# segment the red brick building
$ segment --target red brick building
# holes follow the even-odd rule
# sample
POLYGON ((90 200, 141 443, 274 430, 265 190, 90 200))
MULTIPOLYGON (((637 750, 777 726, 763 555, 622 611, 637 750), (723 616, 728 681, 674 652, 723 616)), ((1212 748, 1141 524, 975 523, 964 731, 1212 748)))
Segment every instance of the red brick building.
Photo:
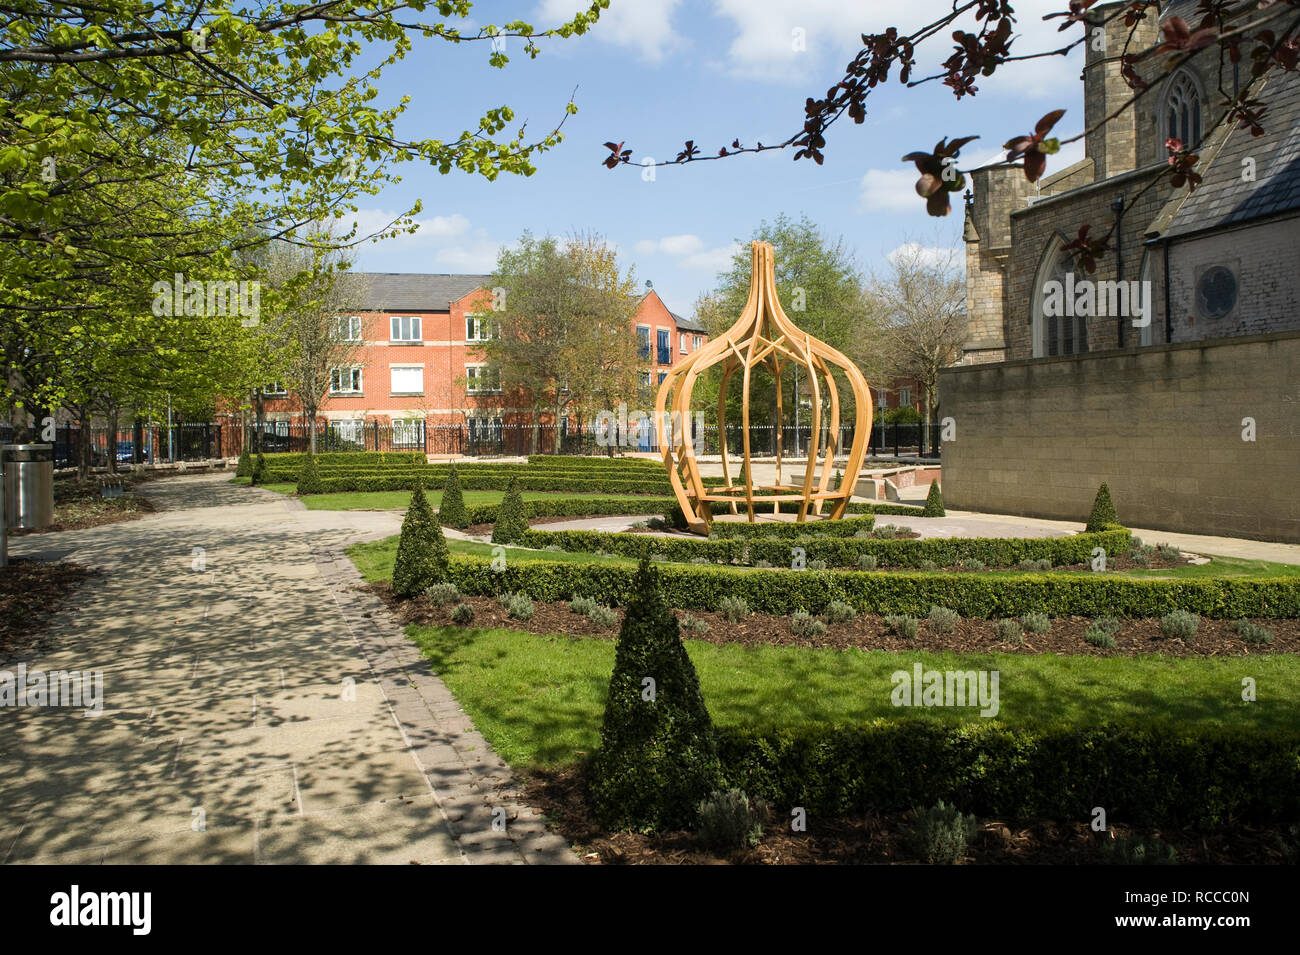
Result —
MULTIPOLYGON (((361 306, 339 318, 339 336, 356 344, 347 365, 333 370, 329 392, 317 413, 343 441, 365 443, 366 425, 392 425, 391 447, 420 447, 437 454, 425 436, 426 430, 463 429, 473 446, 475 436, 500 435, 504 429, 532 424, 532 409, 512 400, 487 362, 480 343, 489 335, 493 300, 486 275, 394 273, 354 273, 361 306)), ((672 364, 701 347, 708 338, 702 326, 669 311, 657 294, 650 290, 639 302, 628 331, 638 335, 651 370, 642 375, 647 387, 661 381, 672 364)), ((264 417, 272 434, 305 424, 298 399, 276 385, 264 394, 264 417)))

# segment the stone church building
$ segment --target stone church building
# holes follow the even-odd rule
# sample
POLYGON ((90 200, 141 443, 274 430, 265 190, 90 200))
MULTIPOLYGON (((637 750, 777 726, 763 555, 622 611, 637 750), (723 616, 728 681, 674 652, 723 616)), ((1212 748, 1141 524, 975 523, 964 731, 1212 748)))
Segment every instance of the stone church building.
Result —
MULTIPOLYGON (((1030 184, 1019 165, 1004 164, 974 172, 966 205, 967 303, 970 327, 962 365, 943 373, 941 415, 954 417, 957 440, 944 443, 944 493, 953 506, 1080 520, 1102 480, 1115 492, 1121 518, 1132 526, 1300 541, 1300 498, 1293 486, 1300 469, 1300 99, 1300 76, 1275 68, 1252 81, 1249 56, 1234 66, 1213 43, 1165 78, 1163 53, 1137 64, 1150 85, 1127 110, 1120 107, 1135 95, 1121 77, 1119 57, 1129 34, 1122 17, 1103 23, 1122 2, 1092 8, 1083 79, 1084 159, 1030 184), (1200 157, 1193 170, 1204 178, 1194 190, 1169 184, 1167 139, 1180 139, 1200 157), (1222 120, 1228 98, 1252 82, 1248 97, 1263 106, 1263 136, 1222 120), (1086 222, 1093 238, 1112 233, 1109 248, 1089 275, 1063 250, 1086 222)), ((1162 3, 1160 21, 1180 15, 1195 29, 1200 18, 1195 0, 1162 3)), ((1130 51, 1158 46, 1162 33, 1150 13, 1136 33, 1130 51)), ((1260 16, 1256 4, 1241 5, 1246 15, 1260 16)))

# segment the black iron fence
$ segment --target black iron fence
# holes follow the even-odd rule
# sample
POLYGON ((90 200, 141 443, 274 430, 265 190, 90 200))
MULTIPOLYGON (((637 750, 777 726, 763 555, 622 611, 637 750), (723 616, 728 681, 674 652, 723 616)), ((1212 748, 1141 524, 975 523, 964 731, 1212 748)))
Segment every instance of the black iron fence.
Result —
MULTIPOLYGON (((107 467, 110 461, 117 465, 205 460, 238 453, 237 447, 232 451, 229 429, 217 423, 177 423, 170 426, 141 423, 114 430, 92 426, 85 435, 81 426, 66 424, 55 427, 53 441, 46 440, 39 429, 25 433, 21 439, 28 443, 49 443, 53 445, 55 468, 78 467, 85 454, 87 466, 93 468, 107 467)), ((0 443, 13 442, 16 436, 13 426, 3 423, 0 427, 0 443)))

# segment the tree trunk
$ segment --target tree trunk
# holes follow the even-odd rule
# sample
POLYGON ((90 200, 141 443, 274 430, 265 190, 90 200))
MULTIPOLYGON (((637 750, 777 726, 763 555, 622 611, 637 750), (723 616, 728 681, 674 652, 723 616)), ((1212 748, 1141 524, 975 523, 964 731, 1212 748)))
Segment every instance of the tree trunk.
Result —
POLYGON ((76 408, 79 424, 78 451, 78 480, 84 482, 89 479, 91 436, 89 414, 85 406, 80 406, 76 408))
POLYGON ((261 453, 263 449, 264 426, 264 409, 262 397, 260 392, 255 392, 253 404, 254 408, 255 438, 256 452, 261 453))
POLYGON ((109 474, 117 473, 116 458, 117 432, 119 417, 119 410, 115 404, 106 414, 108 429, 108 435, 106 439, 106 466, 109 474))
POLYGON ((304 414, 304 418, 308 431, 308 453, 315 455, 317 450, 315 426, 316 418, 316 408, 315 404, 308 405, 306 401, 303 402, 304 414))
POLYGON ((533 415, 532 444, 532 449, 530 453, 534 455, 538 453, 538 449, 540 434, 540 411, 534 408, 533 415))

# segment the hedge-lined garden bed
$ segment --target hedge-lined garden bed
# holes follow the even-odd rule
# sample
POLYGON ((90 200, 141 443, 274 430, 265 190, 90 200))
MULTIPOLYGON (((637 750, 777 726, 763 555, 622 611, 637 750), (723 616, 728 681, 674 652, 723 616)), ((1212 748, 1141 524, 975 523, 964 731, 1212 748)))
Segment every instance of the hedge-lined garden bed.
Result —
MULTIPOLYGON (((1089 616, 1157 617, 1179 609, 1216 619, 1300 617, 1300 578, 1259 578, 1139 579, 1075 573, 1030 573, 993 576, 975 573, 879 573, 827 570, 779 570, 673 565, 663 565, 658 572, 667 602, 678 609, 715 610, 724 597, 740 597, 753 611, 785 616, 799 610, 818 614, 837 598, 862 613, 926 615, 932 605, 946 607, 965 617, 1015 617, 1035 611, 1052 616, 1089 616)), ((586 595, 607 604, 624 605, 630 597, 636 568, 630 565, 565 563, 542 560, 508 562, 504 570, 494 571, 489 560, 458 555, 451 561, 451 578, 463 593, 480 596, 519 591, 537 599, 555 601, 586 595)))
MULTIPOLYGON (((770 524, 738 526, 772 528, 783 532, 792 527, 815 533, 806 539, 784 532, 777 539, 757 538, 712 540, 589 531, 529 531, 520 543, 535 548, 557 547, 568 552, 617 554, 634 558, 660 556, 671 561, 706 560, 753 565, 762 560, 776 566, 790 566, 792 545, 803 547, 805 561, 822 560, 830 567, 853 568, 864 554, 875 557, 880 567, 919 567, 927 560, 941 566, 954 566, 965 560, 977 560, 989 567, 1008 568, 1027 560, 1050 560, 1055 566, 1087 563, 1094 549, 1100 547, 1113 557, 1126 553, 1132 546, 1132 534, 1125 528, 1058 538, 944 538, 904 540, 817 536, 817 529, 870 530, 872 516, 803 525, 770 524)), ((729 525, 713 524, 714 530, 729 525)))
POLYGON ((896 719, 848 728, 814 725, 778 732, 721 731, 719 750, 727 782, 783 808, 802 806, 808 812, 838 815, 867 811, 900 811, 942 799, 975 814, 1079 820, 1091 818, 1094 807, 1105 807, 1109 820, 1141 823, 1215 825, 1228 821, 1275 822, 1300 818, 1300 732, 1270 732, 1249 728, 1095 726, 1051 729, 1006 726, 992 721, 953 726, 925 719, 896 719))

